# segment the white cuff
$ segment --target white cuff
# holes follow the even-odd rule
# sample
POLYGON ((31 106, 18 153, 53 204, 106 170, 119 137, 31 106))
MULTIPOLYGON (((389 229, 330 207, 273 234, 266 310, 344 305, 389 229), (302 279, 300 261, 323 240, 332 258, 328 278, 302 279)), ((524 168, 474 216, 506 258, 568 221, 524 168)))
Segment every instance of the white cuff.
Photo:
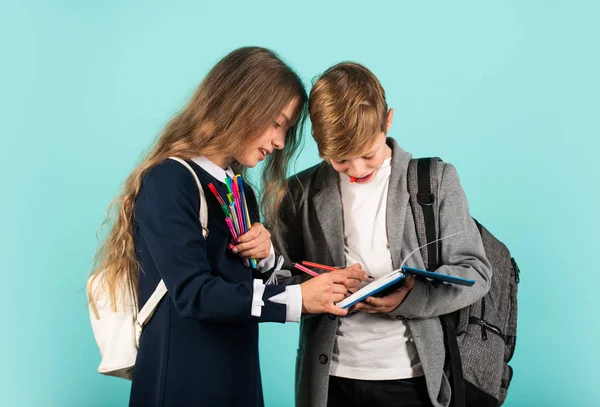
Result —
POLYGON ((270 298, 269 300, 276 303, 285 304, 286 306, 286 322, 300 322, 301 318, 302 308, 302 293, 300 285, 291 285, 287 286, 285 291, 270 298))
POLYGON ((253 286, 254 289, 253 294, 251 310, 251 315, 256 317, 260 317, 262 312, 262 307, 265 305, 262 299, 264 294, 265 286, 262 280, 258 279, 254 279, 253 286))
POLYGON ((276 258, 274 250, 273 244, 271 243, 270 253, 269 253, 268 257, 260 261, 257 265, 257 269, 262 273, 266 272, 273 268, 275 264, 276 258))

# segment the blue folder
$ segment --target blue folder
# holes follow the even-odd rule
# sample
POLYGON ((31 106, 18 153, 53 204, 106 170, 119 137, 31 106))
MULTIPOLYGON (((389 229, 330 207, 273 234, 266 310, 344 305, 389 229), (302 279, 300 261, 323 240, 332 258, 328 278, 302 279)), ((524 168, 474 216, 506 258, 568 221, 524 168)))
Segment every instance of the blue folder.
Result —
POLYGON ((415 276, 421 277, 436 281, 465 286, 471 286, 475 284, 475 280, 471 280, 439 273, 417 269, 405 266, 402 266, 402 272, 397 272, 397 276, 385 284, 372 290, 367 289, 371 283, 359 290, 354 294, 355 298, 349 299, 353 296, 349 297, 337 304, 341 308, 348 308, 370 296, 379 297, 387 295, 401 287, 407 274, 411 274, 415 276))

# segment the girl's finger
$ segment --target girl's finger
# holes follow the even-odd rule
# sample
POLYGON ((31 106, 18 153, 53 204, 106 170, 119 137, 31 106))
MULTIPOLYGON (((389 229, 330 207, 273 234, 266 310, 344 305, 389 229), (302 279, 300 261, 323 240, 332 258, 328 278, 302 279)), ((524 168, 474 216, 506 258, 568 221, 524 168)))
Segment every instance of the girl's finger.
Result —
POLYGON ((251 248, 244 251, 238 252, 238 254, 244 257, 261 258, 267 258, 270 252, 270 242, 267 246, 267 244, 263 244, 261 247, 251 248))
POLYGON ((238 241, 241 243, 246 243, 251 241, 257 238, 260 234, 260 229, 259 227, 255 227, 253 226, 248 232, 239 237, 238 241))

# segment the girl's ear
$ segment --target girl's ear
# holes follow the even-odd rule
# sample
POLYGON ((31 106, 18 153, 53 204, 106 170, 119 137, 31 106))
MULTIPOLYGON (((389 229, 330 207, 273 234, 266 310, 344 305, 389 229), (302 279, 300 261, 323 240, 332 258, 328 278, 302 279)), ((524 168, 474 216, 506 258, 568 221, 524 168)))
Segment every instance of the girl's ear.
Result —
POLYGON ((390 108, 387 114, 386 125, 386 134, 388 133, 391 127, 394 113, 394 110, 390 108))

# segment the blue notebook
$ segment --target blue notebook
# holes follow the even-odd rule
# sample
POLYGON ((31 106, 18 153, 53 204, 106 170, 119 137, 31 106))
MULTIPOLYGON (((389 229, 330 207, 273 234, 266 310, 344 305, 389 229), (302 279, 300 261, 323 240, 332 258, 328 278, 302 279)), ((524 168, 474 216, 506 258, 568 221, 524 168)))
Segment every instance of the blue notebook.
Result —
POLYGON ((363 287, 342 301, 335 304, 341 308, 348 308, 370 296, 380 297, 386 295, 401 287, 407 274, 411 274, 417 276, 441 282, 466 286, 470 286, 474 285, 475 281, 453 276, 403 266, 400 270, 397 270, 385 276, 376 279, 363 287))

